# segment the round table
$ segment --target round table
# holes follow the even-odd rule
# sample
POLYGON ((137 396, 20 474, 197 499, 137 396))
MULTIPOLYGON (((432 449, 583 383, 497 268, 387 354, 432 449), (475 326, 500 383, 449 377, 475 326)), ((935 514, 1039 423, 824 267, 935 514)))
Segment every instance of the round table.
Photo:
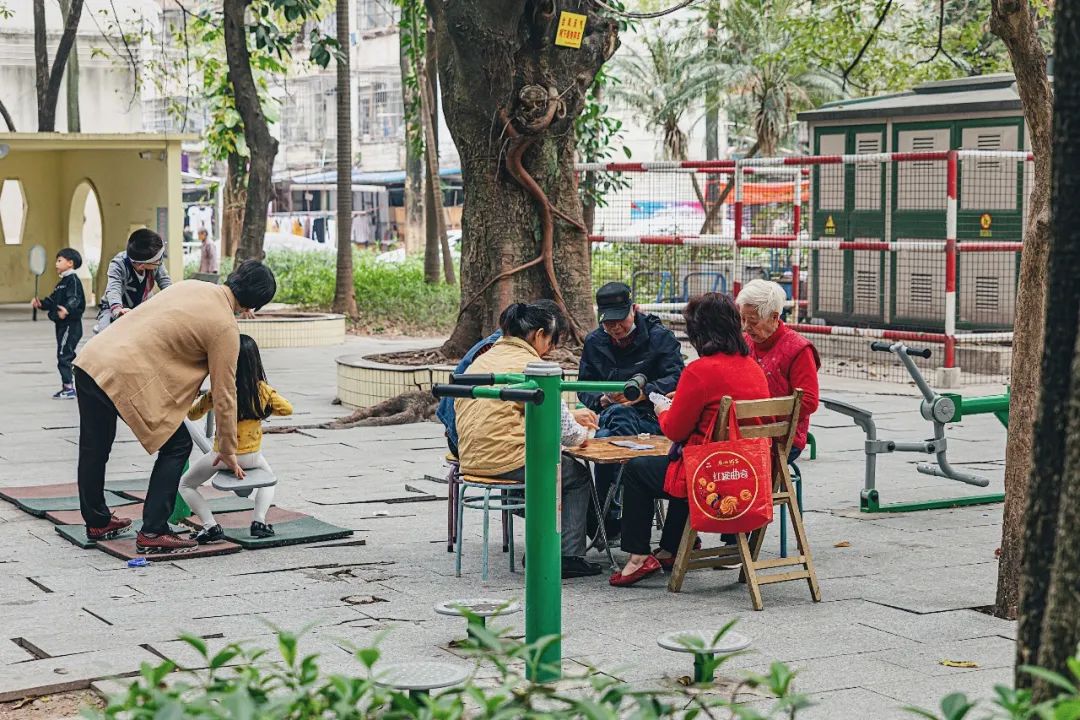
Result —
POLYGON ((680 630, 666 633, 657 638, 657 642, 660 647, 672 651, 690 653, 694 655, 694 683, 712 682, 712 672, 706 672, 706 665, 718 654, 726 655, 733 654, 748 648, 751 644, 751 639, 740 633, 729 631, 718 637, 713 633, 706 633, 694 630, 680 630))

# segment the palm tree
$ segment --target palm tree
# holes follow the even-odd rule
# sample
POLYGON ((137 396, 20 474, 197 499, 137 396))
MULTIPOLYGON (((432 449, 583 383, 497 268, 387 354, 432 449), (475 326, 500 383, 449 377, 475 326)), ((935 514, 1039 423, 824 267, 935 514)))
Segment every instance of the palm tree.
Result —
POLYGON ((755 139, 752 151, 765 156, 775 155, 780 146, 792 138, 795 113, 822 101, 839 97, 842 93, 839 81, 809 63, 796 42, 798 15, 797 0, 732 0, 724 10, 722 23, 726 36, 716 59, 719 71, 726 79, 729 115, 737 124, 752 127, 755 139))
MULTIPOLYGON (((700 93, 706 82, 707 67, 694 60, 703 48, 702 40, 679 26, 653 24, 642 26, 640 35, 644 45, 642 52, 619 57, 614 74, 620 81, 612 90, 613 97, 645 118, 646 129, 660 132, 664 158, 672 160, 688 160, 688 136, 681 126, 684 116, 698 102, 700 93)), ((696 178, 692 176, 695 192, 704 207, 704 200, 696 178)))

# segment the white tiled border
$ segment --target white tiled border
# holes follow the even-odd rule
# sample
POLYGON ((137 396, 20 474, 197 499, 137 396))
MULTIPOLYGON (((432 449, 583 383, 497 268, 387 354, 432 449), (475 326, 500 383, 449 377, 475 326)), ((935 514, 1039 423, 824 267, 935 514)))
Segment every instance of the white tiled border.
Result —
MULTIPOLYGON (((448 383, 448 374, 454 370, 453 366, 439 365, 427 365, 413 366, 397 365, 370 360, 360 355, 345 355, 337 358, 337 385, 338 397, 343 405, 353 409, 372 406, 411 390, 430 391, 433 383, 448 383)), ((576 393, 565 393, 565 398, 572 405, 577 402, 576 393)), ((576 378, 576 372, 566 371, 567 380, 576 378)))
POLYGON ((324 313, 291 313, 292 317, 258 316, 252 320, 241 319, 237 321, 241 333, 247 334, 254 338, 261 348, 278 348, 323 346, 338 345, 344 343, 346 331, 345 315, 324 313))

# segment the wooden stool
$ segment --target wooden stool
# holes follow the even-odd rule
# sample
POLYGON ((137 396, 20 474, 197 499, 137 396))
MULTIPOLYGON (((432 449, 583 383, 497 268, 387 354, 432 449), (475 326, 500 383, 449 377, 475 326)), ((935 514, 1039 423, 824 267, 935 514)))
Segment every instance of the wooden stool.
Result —
POLYGON ((502 512, 504 523, 504 538, 509 555, 509 570, 514 573, 513 524, 513 511, 525 509, 524 495, 515 500, 507 494, 511 491, 520 491, 524 494, 525 482, 469 475, 461 475, 457 490, 458 494, 455 541, 456 549, 455 569, 457 577, 461 577, 462 531, 464 508, 471 508, 483 510, 482 580, 487 580, 488 561, 489 515, 492 510, 502 512), (471 487, 482 491, 483 495, 467 496, 466 492, 471 487), (500 491, 500 496, 492 499, 492 491, 500 491))
MULTIPOLYGON (((687 521, 668 585, 670 591, 679 593, 688 570, 729 566, 733 563, 741 563, 740 582, 747 582, 754 610, 764 609, 759 586, 774 583, 806 579, 813 600, 820 603, 821 593, 789 468, 786 461, 798 422, 802 390, 798 388, 792 396, 772 399, 734 402, 736 422, 757 420, 763 424, 740 424, 739 431, 743 438, 772 438, 772 503, 787 508, 798 547, 798 554, 794 557, 758 561, 767 526, 750 533, 737 533, 737 545, 692 549, 698 534, 687 521), (785 572, 759 575, 760 571, 781 568, 799 568, 785 572)), ((725 440, 728 436, 728 416, 733 400, 726 396, 721 403, 713 440, 725 440)))

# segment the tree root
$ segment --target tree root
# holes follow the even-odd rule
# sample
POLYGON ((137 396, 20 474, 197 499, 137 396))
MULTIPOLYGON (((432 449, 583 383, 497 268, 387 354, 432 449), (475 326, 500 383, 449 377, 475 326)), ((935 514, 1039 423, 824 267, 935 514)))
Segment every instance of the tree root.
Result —
POLYGON ((264 430, 264 434, 283 434, 294 433, 307 429, 346 429, 356 427, 375 427, 415 423, 433 420, 438 401, 427 391, 414 390, 406 392, 370 407, 358 409, 349 416, 322 423, 315 424, 271 427, 264 430))
MULTIPOLYGON (((492 286, 499 281, 532 267, 542 264, 555 301, 567 319, 572 339, 579 344, 584 341, 585 333, 573 316, 565 302, 554 268, 554 236, 553 216, 559 217, 583 234, 587 234, 587 230, 583 224, 554 207, 544 191, 522 164, 522 156, 536 140, 535 135, 522 135, 515 127, 506 110, 502 109, 499 114, 505 131, 512 145, 506 154, 505 164, 509 173, 533 198, 539 207, 542 230, 541 254, 536 258, 498 274, 485 283, 460 309, 458 318, 492 286)), ((528 86, 522 90, 521 99, 527 107, 521 120, 527 131, 538 134, 547 129, 564 105, 554 88, 548 88, 542 101, 536 97, 540 89, 536 86, 528 86), (545 105, 542 113, 537 110, 541 104, 545 105)))

